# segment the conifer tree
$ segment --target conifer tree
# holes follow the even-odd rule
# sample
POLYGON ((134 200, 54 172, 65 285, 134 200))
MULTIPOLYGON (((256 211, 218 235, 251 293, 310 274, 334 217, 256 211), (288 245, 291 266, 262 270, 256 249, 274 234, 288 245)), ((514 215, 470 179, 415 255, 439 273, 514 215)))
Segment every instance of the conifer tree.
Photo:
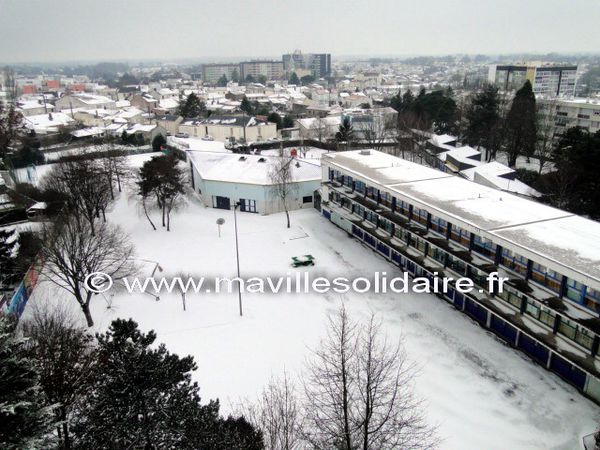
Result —
POLYGON ((528 79, 516 93, 507 116, 505 133, 506 135, 506 150, 508 158, 508 165, 513 168, 516 164, 519 155, 530 156, 534 153, 537 139, 536 108, 536 102, 530 81, 528 79))
POLYGON ((467 124, 465 132, 465 137, 468 144, 477 147, 484 147, 487 151, 487 160, 493 159, 499 147, 501 139, 501 132, 500 99, 498 93, 498 89, 492 85, 486 85, 483 90, 475 95, 466 113, 466 118, 467 124))
POLYGON ((289 81, 287 82, 290 84, 296 85, 300 85, 300 80, 295 72, 293 72, 290 77, 289 81))
POLYGON ((201 116, 205 114, 206 110, 206 106, 205 105, 196 94, 192 92, 188 96, 185 101, 181 101, 177 113, 181 116, 185 118, 196 118, 201 116))
POLYGON ((107 332, 98 336, 98 363, 90 395, 79 416, 80 420, 74 428, 78 437, 77 448, 111 449, 140 448, 151 450, 166 449, 242 450, 263 448, 261 434, 252 428, 248 429, 243 423, 233 424, 219 417, 219 401, 211 401, 206 405, 200 405, 199 387, 191 379, 191 372, 197 368, 192 356, 181 357, 168 351, 163 344, 155 345, 156 335, 153 331, 142 333, 135 321, 118 319, 113 322, 107 332))
POLYGON ((14 335, 14 327, 6 317, 0 317, 0 447, 4 450, 14 450, 44 448, 50 438, 48 433, 53 426, 52 419, 52 407, 44 405, 44 401, 40 387, 38 374, 35 369, 35 365, 27 356, 24 340, 14 335))

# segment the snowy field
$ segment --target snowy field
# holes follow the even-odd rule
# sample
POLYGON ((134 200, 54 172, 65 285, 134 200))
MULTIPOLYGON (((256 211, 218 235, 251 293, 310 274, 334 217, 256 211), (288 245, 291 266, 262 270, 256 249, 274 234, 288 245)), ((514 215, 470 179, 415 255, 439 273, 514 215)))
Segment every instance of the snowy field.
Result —
MULTIPOLYGON (((237 294, 187 294, 187 311, 183 311, 180 294, 162 294, 159 302, 147 295, 122 293, 106 299, 99 295, 91 303, 97 331, 103 330, 117 317, 134 318, 144 330, 154 329, 170 350, 181 355, 192 354, 199 366, 195 375, 204 399, 220 397, 225 412, 240 399, 254 397, 272 377, 285 371, 297 377, 305 360, 324 334, 326 317, 344 301, 353 320, 366 320, 373 311, 383 320, 385 329, 391 339, 403 338, 408 355, 420 365, 421 373, 416 383, 417 393, 426 400, 429 422, 439 425, 443 450, 520 450, 581 449, 581 436, 593 432, 600 420, 600 408, 580 395, 577 391, 518 352, 508 347, 442 300, 427 294, 400 294, 296 295, 244 295, 244 317, 238 315, 237 294)), ((307 269, 315 273, 347 277, 368 276, 377 271, 385 271, 391 276, 400 274, 393 266, 320 216, 315 210, 301 210, 291 214, 292 229, 285 229, 285 215, 260 216, 248 213, 238 213, 241 277, 287 274, 297 271, 290 266, 292 256, 313 254, 317 266, 307 269)), ((120 225, 131 236, 140 259, 158 262, 166 274, 184 272, 199 276, 235 276, 236 267, 233 228, 233 212, 206 208, 194 197, 189 197, 185 206, 172 216, 172 232, 152 230, 131 194, 123 193, 108 216, 109 220, 120 225), (219 239, 215 220, 225 218, 219 239)), ((69 297, 55 288, 43 284, 37 288, 25 315, 32 305, 69 297)), ((133 165, 139 165, 149 155, 131 157, 133 165)))

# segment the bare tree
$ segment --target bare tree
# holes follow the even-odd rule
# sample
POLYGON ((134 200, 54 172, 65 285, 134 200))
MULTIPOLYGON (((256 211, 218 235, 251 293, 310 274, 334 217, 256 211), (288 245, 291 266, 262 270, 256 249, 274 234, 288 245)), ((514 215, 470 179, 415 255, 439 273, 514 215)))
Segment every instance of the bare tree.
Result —
POLYGON ((324 141, 327 136, 327 122, 321 117, 317 117, 313 122, 310 127, 310 137, 311 137, 321 143, 324 141))
POLYGON ((399 343, 391 345, 383 334, 381 328, 381 323, 372 315, 368 323, 358 335, 355 370, 357 382, 357 410, 354 419, 358 437, 358 448, 363 450, 408 449, 427 449, 435 447, 434 430, 425 423, 422 402, 414 395, 413 384, 418 368, 409 361, 405 352, 399 343))
POLYGON ((102 156, 100 160, 100 166, 106 177, 110 192, 111 200, 114 200, 115 196, 114 191, 115 185, 119 193, 122 192, 122 185, 124 180, 130 177, 130 170, 127 161, 127 155, 125 151, 116 149, 112 139, 106 139, 102 146, 103 147, 102 156))
POLYGON ((376 150, 380 150, 383 148, 383 144, 393 135, 393 125, 382 117, 372 116, 371 120, 366 123, 362 128, 362 133, 366 142, 367 142, 370 147, 376 150))
POLYGON ((423 413, 423 406, 413 392, 413 384, 416 373, 415 365, 408 360, 400 344, 390 345, 382 332, 380 323, 373 316, 365 327, 351 321, 343 305, 334 316, 330 316, 327 336, 309 364, 305 385, 306 397, 304 435, 307 442, 315 449, 323 450, 332 448, 348 450, 432 449, 436 446, 435 430, 426 423, 423 413))
POLYGON ((56 191, 64 194, 67 200, 66 205, 68 210, 77 220, 84 219, 88 224, 93 236, 96 231, 96 220, 101 214, 105 217, 106 210, 110 202, 109 185, 103 169, 97 160, 86 157, 70 161, 62 162, 56 165, 42 183, 44 188, 56 191))
POLYGON ((356 380, 352 369, 356 356, 356 339, 357 327, 355 323, 351 321, 343 305, 335 315, 328 318, 328 329, 326 338, 322 341, 319 349, 315 351, 313 360, 308 364, 304 387, 305 395, 307 401, 305 423, 303 431, 304 438, 314 449, 323 450, 333 449, 348 450, 354 450, 354 439, 355 431, 352 424, 352 406, 355 402, 356 380))
POLYGON ((72 448, 70 428, 74 407, 82 398, 87 391, 93 370, 95 358, 93 343, 93 337, 83 329, 79 327, 67 308, 63 305, 45 305, 35 304, 31 317, 21 326, 28 343, 28 351, 32 358, 40 376, 40 383, 48 405, 56 405, 54 411, 56 418, 58 440, 61 448, 67 450, 72 448))
POLYGON ((251 424, 262 431, 266 450, 300 450, 302 446, 301 430, 302 410, 295 387, 285 371, 282 378, 272 378, 269 383, 263 390, 256 404, 243 404, 237 413, 244 416, 251 424))
POLYGON ((70 216, 43 230, 43 237, 42 254, 45 261, 44 273, 50 281, 70 292, 82 309, 89 327, 94 325, 90 310, 90 302, 98 287, 98 281, 92 278, 98 273, 100 277, 109 278, 114 282, 135 273, 135 266, 132 260, 134 249, 127 237, 119 228, 106 223, 102 223, 96 227, 96 231, 92 232, 90 224, 85 221, 79 221, 70 216))
POLYGON ((290 221, 288 201, 289 197, 297 190, 297 186, 294 182, 293 169, 296 163, 294 156, 284 154, 282 150, 271 166, 269 170, 268 176, 272 186, 271 190, 274 196, 280 200, 285 212, 287 220, 287 228, 290 228, 290 221))

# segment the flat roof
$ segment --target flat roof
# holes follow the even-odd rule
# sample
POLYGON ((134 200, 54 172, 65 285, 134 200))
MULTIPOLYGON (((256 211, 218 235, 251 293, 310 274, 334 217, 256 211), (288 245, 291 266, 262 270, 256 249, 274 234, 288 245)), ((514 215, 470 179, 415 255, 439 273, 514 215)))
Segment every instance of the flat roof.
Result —
MULTIPOLYGON (((223 182, 262 185, 272 185, 269 175, 269 171, 277 161, 278 156, 269 156, 215 152, 197 151, 192 150, 187 152, 192 163, 202 178, 208 181, 219 181, 223 182)), ((321 181, 321 166, 317 164, 297 159, 292 168, 293 182, 321 181)))
POLYGON ((381 186, 391 193, 409 200, 418 207, 422 207, 461 227, 469 227, 474 231, 526 256, 533 252, 532 259, 568 276, 576 276, 580 281, 583 274, 585 281, 593 280, 596 286, 600 287, 600 223, 541 203, 486 186, 374 150, 365 151, 354 150, 323 155, 322 163, 334 165, 381 186))

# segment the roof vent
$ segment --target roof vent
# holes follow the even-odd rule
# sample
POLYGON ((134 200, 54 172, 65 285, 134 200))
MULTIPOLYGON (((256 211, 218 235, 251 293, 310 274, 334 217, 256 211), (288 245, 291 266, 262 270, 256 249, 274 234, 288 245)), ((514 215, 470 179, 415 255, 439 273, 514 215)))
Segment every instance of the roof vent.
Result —
POLYGON ((246 157, 244 156, 242 156, 237 160, 242 161, 246 161, 246 157))
POLYGON ((360 153, 362 155, 370 155, 370 150, 361 150, 360 153))
POLYGON ((266 162, 266 159, 262 157, 257 160, 259 161, 257 162, 262 163, 266 162))

